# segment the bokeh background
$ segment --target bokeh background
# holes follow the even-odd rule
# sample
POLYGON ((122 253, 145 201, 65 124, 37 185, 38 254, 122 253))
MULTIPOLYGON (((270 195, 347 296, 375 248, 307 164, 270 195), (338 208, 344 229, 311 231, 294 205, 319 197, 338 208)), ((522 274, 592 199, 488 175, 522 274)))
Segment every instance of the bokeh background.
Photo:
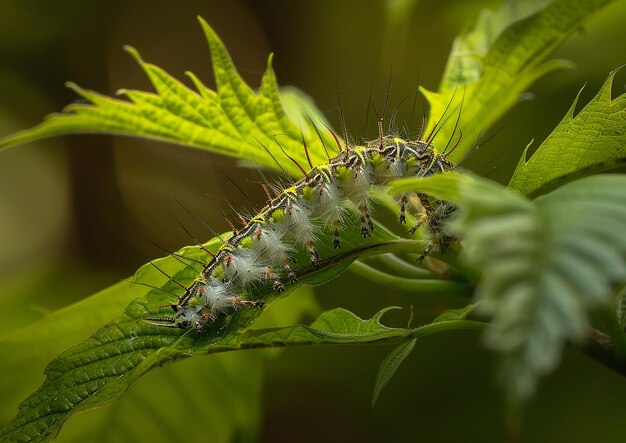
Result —
MULTIPOLYGON (((401 103, 398 120, 415 129, 420 122, 411 111, 417 83, 436 90, 454 36, 473 21, 482 7, 497 7, 497 1, 326 0, 306 1, 260 1, 71 0, 41 1, 3 0, 0 4, 0 136, 29 127, 77 98, 62 85, 69 79, 89 89, 111 94, 120 88, 150 89, 142 71, 121 48, 126 43, 138 48, 144 59, 157 64, 181 80, 188 69, 212 85, 208 48, 195 16, 202 15, 222 37, 245 81, 256 87, 270 51, 275 53, 274 65, 280 85, 294 85, 309 94, 334 126, 339 128, 338 93, 352 135, 366 137, 365 119, 370 93, 376 106, 381 108, 391 67, 391 106, 401 103)), ((223 177, 221 170, 233 176, 259 203, 263 198, 254 171, 238 168, 235 161, 205 152, 136 139, 81 135, 26 145, 0 153, 0 334, 10 333, 127 276, 149 259, 163 255, 151 242, 173 250, 191 242, 174 218, 191 223, 174 199, 178 199, 220 231, 228 229, 215 205, 247 206, 246 198, 223 177)), ((375 410, 368 405, 378 364, 391 349, 386 346, 286 349, 265 365, 262 391, 239 382, 230 387, 257 399, 254 410, 236 412, 237 404, 225 401, 223 411, 205 412, 191 406, 218 392, 191 392, 178 407, 189 409, 190 422, 158 435, 164 441, 187 441, 212 433, 202 429, 206 413, 250 415, 247 430, 222 439, 274 442, 503 441, 507 436, 503 399, 495 383, 494 357, 482 348, 477 334, 451 333, 422 340, 383 393, 375 410)), ((537 146, 561 119, 584 84, 580 104, 594 96, 610 70, 626 62, 624 33, 626 2, 616 2, 594 17, 554 55, 574 61, 576 70, 555 72, 539 81, 525 98, 493 128, 497 134, 464 165, 505 184, 525 146, 533 138, 537 146)), ((622 442, 626 380, 569 349, 559 370, 544 380, 539 393, 526 408, 521 441, 622 442)), ((315 292, 322 308, 345 307, 366 318, 387 305, 414 306, 417 320, 426 322, 445 307, 458 307, 467 301, 449 297, 417 297, 373 285, 347 273, 315 292)), ((168 419, 145 411, 130 417, 135 442, 168 419)), ((70 420, 59 441, 77 441, 89 434, 89 414, 70 420)), ((14 415, 19 397, 0 394, 2 423, 14 415)), ((168 384, 167 369, 150 375, 137 384, 157 389, 168 384)), ((208 360, 186 364, 203 377, 212 377, 208 360)), ((622 71, 615 80, 614 94, 623 93, 626 76, 622 71)), ((101 434, 101 441, 124 441, 123 435, 101 434)), ((27 381, 26 394, 42 381, 39 376, 27 381)), ((390 323, 406 321, 401 314, 390 317, 390 323)), ((40 375, 44 367, 28 369, 40 375)))

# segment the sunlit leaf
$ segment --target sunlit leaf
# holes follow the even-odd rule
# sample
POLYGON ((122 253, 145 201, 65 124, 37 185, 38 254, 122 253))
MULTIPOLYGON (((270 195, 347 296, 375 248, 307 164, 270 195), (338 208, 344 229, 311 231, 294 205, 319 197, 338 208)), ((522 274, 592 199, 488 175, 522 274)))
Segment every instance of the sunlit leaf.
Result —
POLYGON ((553 70, 570 66, 568 62, 561 60, 543 61, 551 53, 596 12, 613 0, 554 0, 528 17, 529 12, 541 7, 545 0, 521 2, 506 2, 495 12, 483 13, 474 29, 458 37, 454 44, 444 76, 437 92, 421 89, 432 106, 426 133, 428 134, 441 119, 434 144, 440 149, 444 149, 448 141, 457 137, 454 132, 457 115, 461 113, 458 127, 463 131, 463 140, 449 158, 455 163, 463 159, 476 144, 479 136, 517 102, 524 91, 539 78, 553 70))
POLYGON ((195 87, 195 92, 153 64, 144 62, 134 48, 126 47, 146 73, 155 89, 155 93, 132 90, 119 91, 127 100, 108 97, 68 83, 88 104, 78 103, 69 105, 63 113, 51 115, 39 125, 0 140, 0 148, 7 147, 52 136, 77 133, 105 133, 143 137, 203 149, 238 158, 269 169, 279 169, 272 154, 292 176, 299 177, 303 174, 281 151, 279 145, 302 165, 307 165, 302 139, 303 133, 312 159, 316 164, 326 160, 324 147, 332 154, 336 153, 337 147, 330 133, 322 126, 319 137, 312 123, 321 126, 314 116, 299 115, 298 120, 293 121, 286 115, 281 102, 276 78, 271 65, 271 55, 258 94, 245 84, 235 69, 228 53, 220 39, 206 22, 200 19, 210 47, 217 90, 208 89, 193 73, 188 73, 195 87), (271 156, 263 146, 270 150, 271 156))
POLYGON ((589 174, 600 169, 619 166, 626 161, 626 93, 613 100, 611 98, 611 86, 617 70, 611 73, 598 94, 574 117, 574 113, 578 98, 574 102, 565 117, 533 155, 527 161, 528 146, 524 152, 509 184, 511 188, 526 194, 535 193, 554 182, 575 174, 589 174))

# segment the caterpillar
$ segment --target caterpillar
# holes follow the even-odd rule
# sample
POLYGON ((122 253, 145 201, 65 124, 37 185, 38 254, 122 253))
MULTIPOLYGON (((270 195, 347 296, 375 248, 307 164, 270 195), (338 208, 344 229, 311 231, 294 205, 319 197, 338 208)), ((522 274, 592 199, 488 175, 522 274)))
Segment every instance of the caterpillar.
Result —
MULTIPOLYGON (((328 128, 338 147, 338 154, 332 158, 326 153, 328 162, 315 166, 311 163, 308 150, 303 139, 303 145, 310 168, 307 172, 297 161, 283 151, 286 156, 300 168, 304 177, 288 186, 262 185, 268 202, 261 210, 249 217, 240 216, 243 227, 238 229, 231 223, 232 234, 214 254, 198 245, 212 257, 189 288, 177 282, 185 291, 176 304, 167 305, 174 313, 164 317, 149 317, 144 319, 160 326, 196 330, 199 334, 220 317, 241 309, 263 307, 263 302, 250 297, 257 282, 268 284, 276 292, 284 292, 286 285, 297 283, 299 269, 293 254, 304 251, 311 266, 317 268, 320 264, 320 258, 316 245, 321 239, 323 229, 332 234, 332 248, 341 249, 341 233, 349 224, 351 213, 356 214, 356 224, 363 238, 369 237, 375 228, 371 216, 373 200, 372 191, 374 187, 384 185, 394 179, 410 176, 423 177, 453 169, 455 165, 446 159, 460 142, 463 133, 449 151, 439 152, 432 144, 432 132, 424 141, 421 134, 414 140, 407 140, 391 135, 384 135, 382 118, 378 123, 379 135, 377 139, 353 146, 346 140, 343 146, 334 132, 328 128)), ((418 193, 417 198, 422 209, 416 224, 408 230, 413 234, 422 224, 427 227, 431 240, 418 258, 420 262, 433 250, 445 250, 453 239, 445 234, 444 222, 454 211, 453 204, 440 200, 432 201, 428 195, 418 193)), ((399 197, 398 222, 406 224, 409 197, 405 193, 399 197)))

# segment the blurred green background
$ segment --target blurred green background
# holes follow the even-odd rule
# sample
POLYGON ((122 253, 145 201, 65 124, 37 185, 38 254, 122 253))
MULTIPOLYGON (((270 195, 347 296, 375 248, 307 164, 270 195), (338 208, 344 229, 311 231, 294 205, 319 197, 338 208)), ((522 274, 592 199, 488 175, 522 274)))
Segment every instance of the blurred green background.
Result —
MULTIPOLYGON (((142 72, 121 48, 125 43, 136 47, 144 57, 182 80, 189 69, 211 84, 209 51, 195 16, 202 15, 222 37, 243 77, 253 86, 257 86, 270 51, 275 53, 274 65, 280 85, 295 85, 310 95, 335 127, 340 127, 337 106, 338 90, 350 133, 358 139, 369 134, 365 122, 370 90, 377 109, 381 109, 391 65, 391 106, 401 103, 398 120, 415 130, 420 120, 412 109, 417 83, 436 90, 454 36, 485 7, 497 7, 495 1, 360 1, 356 0, 260 1, 71 0, 41 1, 3 0, 0 4, 0 136, 29 127, 77 98, 62 85, 69 79, 86 88, 110 94, 121 88, 150 89, 142 72)), ((163 254, 149 242, 174 250, 191 242, 174 218, 179 218, 197 234, 207 238, 174 200, 179 199, 218 230, 228 229, 215 205, 249 206, 244 196, 223 178, 222 170, 237 178, 254 200, 263 200, 255 171, 238 168, 235 161, 212 154, 143 140, 82 135, 23 146, 0 153, 0 333, 7 334, 127 276, 147 260, 163 254)), ((507 437, 503 400, 494 381, 493 356, 482 349, 477 334, 449 333, 422 340, 391 382, 373 411, 368 407, 378 364, 392 348, 385 346, 289 349, 265 364, 263 385, 241 382, 231 385, 245 401, 224 403, 225 411, 207 411, 198 406, 206 396, 227 394, 200 390, 183 393, 183 402, 172 400, 180 391, 169 389, 171 368, 154 372, 136 385, 136 391, 163 389, 162 401, 184 409, 189 420, 165 432, 150 432, 169 420, 143 407, 124 424, 135 432, 98 434, 101 441, 173 440, 188 441, 213 434, 202 427, 221 426, 205 414, 232 414, 250 417, 243 430, 220 436, 221 441, 307 442, 384 441, 504 441, 507 437)), ((578 68, 551 74, 534 85, 529 95, 496 125, 497 135, 467 161, 465 166, 506 184, 524 147, 533 137, 537 147, 568 110, 579 89, 586 84, 579 103, 586 103, 597 92, 609 71, 626 62, 624 35, 626 2, 616 2, 595 17, 557 52, 556 57, 571 59, 578 68)), ((542 383, 541 389, 526 411, 521 441, 624 442, 626 380, 569 349, 560 369, 542 383)), ((415 306, 416 320, 426 322, 443 309, 462 306, 467 301, 451 297, 417 297, 364 282, 347 273, 315 292, 322 308, 345 307, 365 318, 387 305, 415 306)), ((20 392, 1 393, 0 423, 14 415, 18 401, 40 383, 41 366, 25 371, 20 392)), ((58 441, 83 441, 90 432, 90 422, 100 411, 71 419, 58 441)), ((197 377, 211 377, 212 365, 211 358, 179 363, 197 377)), ((622 71, 615 80, 614 94, 623 93, 626 76, 622 71)), ((399 324, 406 321, 407 313, 389 315, 388 322, 399 324)), ((131 400, 124 398, 112 407, 123 410, 131 400)))

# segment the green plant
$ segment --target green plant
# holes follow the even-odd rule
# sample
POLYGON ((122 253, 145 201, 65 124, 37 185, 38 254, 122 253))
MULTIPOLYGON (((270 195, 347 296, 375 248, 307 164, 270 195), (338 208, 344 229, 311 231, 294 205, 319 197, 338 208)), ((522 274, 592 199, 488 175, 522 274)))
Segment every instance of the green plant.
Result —
MULTIPOLYGON (((107 310, 118 314, 127 303, 124 313, 54 360, 48 367, 46 383, 23 404, 16 418, 3 429, 2 437, 44 439, 54 435, 69 416, 116 398, 141 376, 157 366, 196 355, 243 349, 297 345, 396 342, 400 345, 382 364, 375 391, 375 398, 420 337, 435 332, 456 329, 485 329, 486 343, 502 355, 503 381, 513 404, 530 396, 539 377, 555 367, 565 342, 581 343, 591 323, 589 312, 596 309, 598 319, 592 325, 610 337, 610 345, 602 355, 621 367, 626 350, 611 291, 625 278, 624 181, 622 176, 579 177, 622 164, 626 95, 611 100, 612 73, 597 97, 574 117, 574 107, 530 160, 521 160, 508 189, 483 179, 452 173, 425 179, 405 179, 392 184, 392 193, 420 191, 457 204, 463 215, 452 227, 465 242, 460 256, 436 255, 451 268, 453 279, 403 262, 392 262, 394 267, 410 267, 411 278, 372 269, 367 263, 355 262, 352 267, 363 276, 409 288, 416 293, 442 292, 474 295, 477 306, 443 314, 427 326, 390 329, 379 322, 386 309, 365 321, 342 309, 325 312, 312 325, 261 329, 255 321, 260 311, 246 310, 230 315, 225 331, 215 329, 199 335, 165 329, 156 334, 153 326, 142 321, 151 308, 167 302, 164 293, 122 282, 46 320, 76 329, 74 318, 116 300, 107 310), (87 358, 91 368, 82 368, 87 358), (564 182, 556 191, 546 192, 564 182)), ((258 94, 249 89, 237 74, 224 47, 208 25, 203 24, 211 48, 218 92, 213 92, 192 76, 198 95, 155 66, 142 62, 135 50, 130 50, 152 80, 157 94, 124 91, 131 103, 75 88, 91 105, 75 104, 35 128, 3 139, 0 146, 9 146, 49 136, 77 132, 100 132, 142 136, 205 149, 242 159, 253 157, 260 168, 277 169, 276 163, 261 144, 270 145, 275 134, 288 134, 280 140, 284 150, 302 164, 308 162, 301 143, 303 137, 316 164, 325 161, 324 149, 336 145, 331 135, 323 130, 319 138, 311 120, 302 117, 303 129, 283 112, 278 86, 269 64, 258 94)), ((481 27, 458 38, 438 93, 424 92, 432 105, 426 133, 444 116, 445 108, 459 109, 463 97, 463 109, 459 124, 466 136, 449 159, 458 161, 471 151, 481 128, 492 125, 537 77, 565 63, 542 60, 584 20, 607 2, 555 2, 522 20, 505 17, 511 12, 504 8, 487 22, 495 26, 497 39, 476 38, 488 35, 481 27), (454 93, 457 84, 466 91, 454 93)), ((343 247, 324 268, 312 271, 296 285, 289 286, 285 296, 304 284, 321 284, 347 269, 353 261, 371 254, 420 252, 424 242, 378 229, 367 242, 349 232, 343 247)), ((188 285, 196 275, 172 256, 157 261, 158 267, 188 285)), ((138 271, 133 280, 171 289, 173 285, 149 264, 138 271)), ((455 130, 452 120, 439 131, 433 144, 444 146, 455 130)), ((180 256, 203 260, 203 254, 196 246, 179 251, 180 256)), ((295 163, 283 162, 282 167, 295 178, 301 174, 295 163)), ((384 196, 380 199, 397 214, 396 203, 384 196)), ((220 244, 215 238, 204 245, 213 252, 220 244)), ((262 297, 267 304, 279 296, 270 291, 262 297)), ((84 335, 101 325, 83 324, 84 335)), ((38 340, 34 333, 27 340, 38 340)))

